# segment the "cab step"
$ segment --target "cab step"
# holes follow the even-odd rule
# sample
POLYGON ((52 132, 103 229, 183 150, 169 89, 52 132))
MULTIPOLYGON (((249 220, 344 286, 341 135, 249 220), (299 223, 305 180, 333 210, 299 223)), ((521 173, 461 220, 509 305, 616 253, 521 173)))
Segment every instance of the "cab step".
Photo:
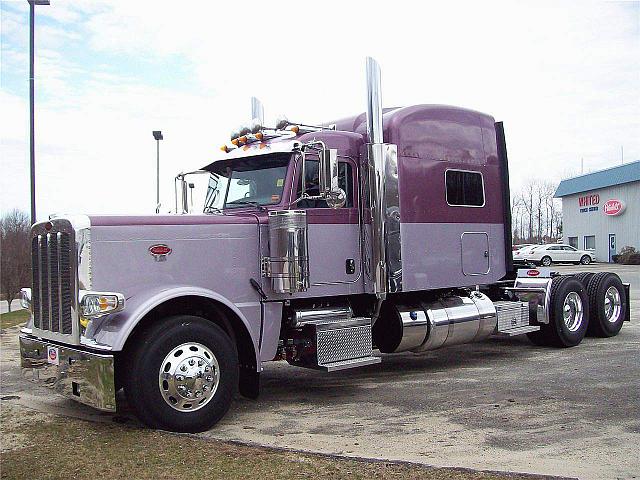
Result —
POLYGON ((496 334, 497 336, 510 337, 521 335, 532 332, 540 330, 540 326, 534 325, 521 326, 523 327, 513 328, 508 330, 500 331, 496 334))
POLYGON ((375 364, 381 363, 381 358, 376 356, 370 356, 361 358, 334 362, 318 365, 317 369, 327 371, 325 372, 330 372, 353 368, 365 366, 375 364))
POLYGON ((329 372, 369 365, 382 362, 380 358, 372 355, 372 335, 371 318, 365 317, 354 317, 350 318, 329 318, 304 324, 301 328, 302 335, 305 340, 304 346, 298 350, 297 354, 293 359, 289 359, 290 364, 303 367, 317 369, 329 372))

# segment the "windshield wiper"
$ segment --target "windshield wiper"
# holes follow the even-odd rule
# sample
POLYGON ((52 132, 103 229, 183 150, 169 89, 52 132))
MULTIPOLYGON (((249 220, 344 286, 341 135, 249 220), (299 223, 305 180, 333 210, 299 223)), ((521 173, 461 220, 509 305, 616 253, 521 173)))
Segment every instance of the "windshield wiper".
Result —
POLYGON ((207 214, 216 213, 222 213, 222 210, 219 208, 211 206, 207 206, 203 209, 203 213, 207 214))
POLYGON ((254 201, 242 200, 237 200, 235 201, 227 202, 226 205, 250 205, 254 206, 260 211, 266 211, 267 209, 262 205, 258 202, 254 201))

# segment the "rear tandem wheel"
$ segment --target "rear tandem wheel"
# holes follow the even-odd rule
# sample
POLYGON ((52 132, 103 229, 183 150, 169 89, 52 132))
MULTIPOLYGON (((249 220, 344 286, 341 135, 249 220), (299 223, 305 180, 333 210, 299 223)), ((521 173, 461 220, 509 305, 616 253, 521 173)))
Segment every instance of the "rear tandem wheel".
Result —
POLYGON ((589 320, 589 301, 585 286, 577 279, 571 276, 559 276, 552 279, 550 294, 549 324, 540 324, 540 331, 528 333, 528 337, 534 344, 539 345, 561 347, 572 347, 578 345, 585 336, 589 320))

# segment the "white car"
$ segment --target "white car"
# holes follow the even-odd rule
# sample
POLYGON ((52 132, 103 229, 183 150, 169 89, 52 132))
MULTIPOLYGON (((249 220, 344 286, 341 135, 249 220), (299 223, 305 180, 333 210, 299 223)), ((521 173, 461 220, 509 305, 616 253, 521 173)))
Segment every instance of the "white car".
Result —
POLYGON ((513 260, 516 262, 526 262, 537 263, 545 266, 549 266, 553 263, 573 263, 587 265, 596 260, 594 253, 586 250, 579 250, 569 245, 563 244, 550 244, 548 245, 538 245, 521 249, 513 253, 513 260))

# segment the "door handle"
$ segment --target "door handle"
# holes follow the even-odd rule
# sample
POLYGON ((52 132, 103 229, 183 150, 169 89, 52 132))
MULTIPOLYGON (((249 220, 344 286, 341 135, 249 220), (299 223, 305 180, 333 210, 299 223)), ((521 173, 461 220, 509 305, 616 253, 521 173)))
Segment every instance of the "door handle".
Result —
POLYGON ((487 250, 484 251, 484 256, 485 258, 489 258, 489 251, 487 250))

